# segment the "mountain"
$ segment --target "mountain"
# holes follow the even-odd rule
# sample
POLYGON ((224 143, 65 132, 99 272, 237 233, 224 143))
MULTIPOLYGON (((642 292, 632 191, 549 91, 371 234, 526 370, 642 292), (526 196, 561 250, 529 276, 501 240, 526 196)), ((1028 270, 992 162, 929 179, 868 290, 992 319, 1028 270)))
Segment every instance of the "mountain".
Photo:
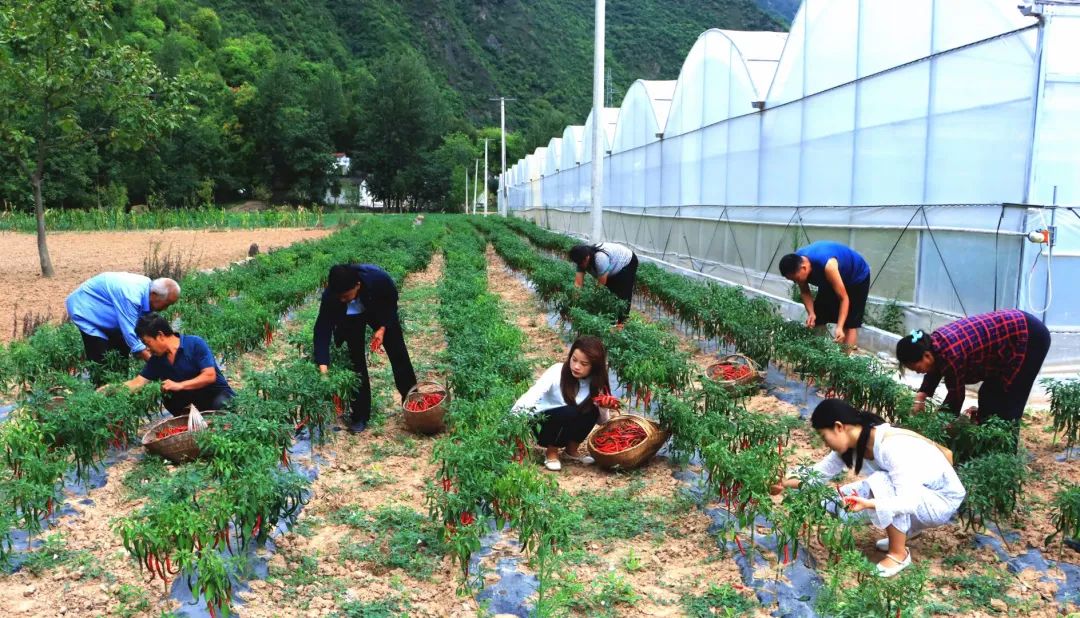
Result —
MULTIPOLYGON (((498 121, 498 106, 487 99, 501 94, 518 99, 508 107, 509 122, 518 127, 531 125, 546 115, 565 115, 570 122, 583 122, 591 106, 593 21, 594 2, 583 0, 199 0, 201 4, 217 11, 227 37, 256 32, 268 36, 278 48, 295 50, 312 60, 331 59, 342 68, 350 62, 366 63, 386 53, 411 47, 425 58, 431 71, 447 83, 454 106, 472 124, 490 124, 498 121)), ((749 0, 633 0, 607 4, 607 56, 612 104, 617 105, 628 86, 636 79, 676 79, 684 57, 700 33, 710 27, 757 30, 784 30, 784 22, 749 0)), ((781 6, 786 0, 759 0, 781 6)))

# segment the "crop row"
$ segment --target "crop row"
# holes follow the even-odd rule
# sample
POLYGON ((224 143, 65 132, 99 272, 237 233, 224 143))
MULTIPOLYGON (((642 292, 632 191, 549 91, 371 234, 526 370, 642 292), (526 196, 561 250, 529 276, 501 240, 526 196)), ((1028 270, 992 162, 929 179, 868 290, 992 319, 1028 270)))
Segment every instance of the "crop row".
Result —
MULTIPOLYGON (((765 300, 747 298, 740 289, 697 282, 665 271, 649 263, 639 267, 639 280, 651 297, 704 337, 718 338, 764 362, 774 360, 815 384, 868 409, 873 409, 955 449, 959 472, 970 492, 960 515, 968 527, 980 526, 989 521, 1003 521, 1014 516, 1027 474, 1025 457, 1015 454, 1014 427, 1004 423, 991 423, 980 426, 952 422, 955 417, 941 412, 908 416, 913 394, 893 379, 889 369, 870 357, 849 356, 829 340, 811 335, 802 325, 783 320, 765 300)), ((799 491, 786 493, 783 503, 774 507, 767 492, 786 467, 784 449, 791 424, 747 411, 734 396, 713 387, 706 379, 699 387, 660 395, 657 411, 664 425, 673 432, 672 452, 681 460, 700 455, 712 491, 728 505, 741 528, 760 516, 773 520, 780 545, 786 549, 817 538, 843 566, 843 555, 853 547, 850 530, 822 510, 820 504, 838 498, 828 486, 805 484, 799 491)), ((520 220, 510 220, 486 225, 513 228, 544 248, 564 253, 575 241, 520 220)), ((530 272, 548 272, 559 269, 555 259, 528 256, 528 248, 506 241, 517 268, 534 261, 530 272)), ((899 582, 893 586, 878 586, 883 607, 893 607, 907 589, 899 582)), ((1065 511, 1058 519, 1067 527, 1075 523, 1065 511)))
MULTIPOLYGON (((197 588, 213 611, 228 612, 232 577, 237 559, 226 559, 221 550, 234 550, 230 536, 243 546, 249 537, 262 538, 281 521, 291 522, 306 495, 308 480, 289 465, 288 450, 295 432, 305 427, 319 441, 335 415, 334 400, 347 400, 355 374, 342 368, 323 378, 309 359, 298 356, 281 360, 270 371, 248 374, 230 412, 213 418, 214 430, 197 434, 199 446, 214 458, 186 465, 172 474, 155 474, 141 491, 148 500, 138 509, 115 524, 125 546, 143 567, 166 582, 174 575, 197 576, 197 588)), ((194 275, 183 282, 184 298, 171 317, 183 323, 185 332, 197 332, 228 356, 269 344, 280 315, 318 289, 330 264, 363 259, 377 261, 398 277, 425 265, 433 249, 437 231, 414 229, 406 220, 397 218, 342 232, 330 238, 265 255, 222 272, 194 275)), ((58 476, 74 461, 78 472, 98 463, 109 449, 130 441, 149 411, 158 409, 149 388, 143 399, 124 393, 100 394, 68 374, 67 358, 58 366, 34 365, 32 375, 10 371, 11 382, 36 385, 34 391, 20 400, 21 408, 0 434, 0 443, 19 468, 0 471, 0 499, 20 489, 17 499, 0 502, 22 516, 21 526, 34 531, 58 494, 58 476), (57 386, 64 388, 65 399, 56 402, 50 395, 57 386), (143 402, 141 406, 120 407, 127 400, 143 402), (26 494, 37 499, 28 508, 26 494), (40 462, 24 455, 40 454, 40 462), (55 424, 56 434, 47 433, 55 424)))
MULTIPOLYGON (((168 229, 172 228, 191 229, 222 228, 250 229, 264 227, 309 227, 322 225, 324 215, 321 208, 306 209, 272 210, 248 212, 209 207, 198 208, 138 210, 129 211, 119 208, 77 209, 65 209, 47 210, 45 214, 46 229, 50 231, 104 231, 168 229)), ((0 211, 0 230, 31 233, 36 231, 36 218, 31 212, 0 211)))

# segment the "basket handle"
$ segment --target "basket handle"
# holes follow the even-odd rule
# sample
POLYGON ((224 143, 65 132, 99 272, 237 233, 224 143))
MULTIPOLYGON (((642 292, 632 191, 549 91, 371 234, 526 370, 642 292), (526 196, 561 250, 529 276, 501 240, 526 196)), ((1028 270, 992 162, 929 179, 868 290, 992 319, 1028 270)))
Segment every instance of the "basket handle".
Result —
POLYGON ((419 389, 423 386, 437 386, 444 394, 449 394, 449 389, 441 383, 433 380, 420 380, 406 393, 405 399, 407 399, 414 394, 419 392, 419 389))
POLYGON ((751 358, 743 354, 737 353, 729 354, 722 357, 718 360, 719 363, 723 363, 732 360, 743 360, 750 368, 756 372, 760 372, 761 370, 759 365, 751 358))

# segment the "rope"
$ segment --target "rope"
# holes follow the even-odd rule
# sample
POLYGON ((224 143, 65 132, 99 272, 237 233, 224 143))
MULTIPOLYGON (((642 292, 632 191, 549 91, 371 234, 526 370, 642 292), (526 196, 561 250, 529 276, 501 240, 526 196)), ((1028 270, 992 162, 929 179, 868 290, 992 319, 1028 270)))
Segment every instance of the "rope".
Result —
POLYGON ((994 264, 995 268, 993 277, 994 283, 993 310, 998 311, 998 298, 999 284, 998 280, 999 266, 999 249, 1000 231, 1004 216, 1005 210, 1004 204, 1002 204, 1001 211, 995 233, 995 257, 994 264))
POLYGON ((890 258, 891 258, 906 232, 915 218, 920 213, 917 209, 902 230, 887 256, 881 267, 872 280, 869 289, 872 290, 877 279, 884 270, 890 258))
MULTIPOLYGON (((789 219, 789 220, 782 231, 780 240, 767 265, 771 266, 783 244, 786 231, 788 229, 798 213, 798 207, 789 219)), ((763 287, 765 281, 768 274, 767 268, 758 286, 759 289, 763 287)))
POLYGON ((931 228, 923 207, 920 207, 920 212, 923 212, 923 217, 927 231, 930 237, 944 269, 948 280, 960 305, 962 311, 965 316, 969 315, 964 305, 960 294, 951 274, 931 228))

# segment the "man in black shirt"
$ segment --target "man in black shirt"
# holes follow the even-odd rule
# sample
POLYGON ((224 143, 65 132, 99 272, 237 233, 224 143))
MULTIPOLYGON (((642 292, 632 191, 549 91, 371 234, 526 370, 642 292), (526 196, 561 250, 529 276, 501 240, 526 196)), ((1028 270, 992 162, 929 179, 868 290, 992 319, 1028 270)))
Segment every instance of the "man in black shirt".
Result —
POLYGON ((337 344, 347 344, 353 367, 360 379, 358 390, 353 393, 351 416, 348 420, 347 429, 353 433, 363 432, 366 427, 371 414, 371 395, 366 356, 366 329, 369 325, 374 333, 370 344, 373 352, 384 346, 391 365, 397 389, 403 398, 416 383, 416 377, 407 351, 397 310, 398 292, 391 276, 377 266, 369 264, 344 264, 331 267, 314 328, 314 360, 322 372, 328 371, 331 335, 337 344))

